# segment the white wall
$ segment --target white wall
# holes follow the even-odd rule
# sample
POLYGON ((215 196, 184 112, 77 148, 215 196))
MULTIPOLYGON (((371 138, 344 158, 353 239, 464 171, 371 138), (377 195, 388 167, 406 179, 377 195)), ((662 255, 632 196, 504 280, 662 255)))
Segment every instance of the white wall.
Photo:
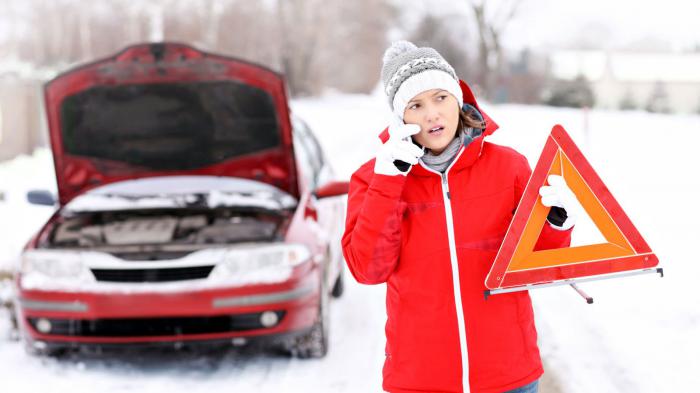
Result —
MULTIPOLYGON (((596 107, 603 109, 619 109, 621 102, 626 95, 630 94, 638 109, 644 109, 646 106, 656 86, 656 82, 617 82, 603 79, 592 84, 596 99, 596 107)), ((663 85, 668 97, 668 103, 672 113, 692 114, 700 112, 700 83, 692 82, 685 83, 680 82, 664 83, 663 85)))
POLYGON ((46 146, 47 138, 45 127, 44 114, 41 103, 41 82, 24 80, 13 78, 0 78, 0 161, 10 159, 20 154, 31 154, 36 147, 46 146))

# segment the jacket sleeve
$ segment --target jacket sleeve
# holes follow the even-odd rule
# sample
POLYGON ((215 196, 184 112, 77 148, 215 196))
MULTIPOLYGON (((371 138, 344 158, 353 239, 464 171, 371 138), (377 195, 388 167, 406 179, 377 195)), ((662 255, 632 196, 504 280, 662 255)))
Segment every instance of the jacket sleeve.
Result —
POLYGON ((385 282, 394 270, 398 262, 401 243, 401 218, 406 205, 400 199, 407 176, 387 176, 373 173, 373 159, 352 175, 349 188, 345 231, 342 238, 342 250, 349 269, 357 281, 364 284, 377 284, 385 282))
MULTIPOLYGON (((545 221, 542 231, 533 251, 570 247, 571 235, 573 228, 564 231, 553 228, 549 222, 545 221)), ((528 182, 532 172, 529 164, 524 156, 520 156, 520 162, 518 166, 515 182, 515 200, 520 201, 528 182)))

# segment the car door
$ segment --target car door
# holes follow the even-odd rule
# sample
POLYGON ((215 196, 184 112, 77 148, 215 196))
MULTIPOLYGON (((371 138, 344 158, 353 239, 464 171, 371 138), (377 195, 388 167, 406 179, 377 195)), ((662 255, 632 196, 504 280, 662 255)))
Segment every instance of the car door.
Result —
POLYGON ((298 163, 303 180, 310 191, 307 201, 307 209, 312 210, 315 217, 314 222, 310 224, 318 237, 318 241, 327 253, 329 288, 333 285, 335 279, 340 272, 342 260, 342 252, 340 245, 344 220, 344 197, 335 197, 318 199, 313 194, 313 190, 334 180, 335 175, 323 152, 322 147, 306 123, 296 117, 292 117, 295 151, 298 155, 298 163))

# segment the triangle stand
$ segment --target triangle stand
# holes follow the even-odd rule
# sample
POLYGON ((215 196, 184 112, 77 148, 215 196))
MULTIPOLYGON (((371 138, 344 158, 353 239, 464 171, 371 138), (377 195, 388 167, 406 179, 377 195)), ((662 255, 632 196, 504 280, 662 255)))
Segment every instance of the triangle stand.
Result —
POLYGON ((562 126, 556 124, 549 136, 536 166, 530 178, 492 266, 485 280, 485 296, 496 294, 560 285, 570 285, 591 304, 593 299, 577 287, 575 283, 651 273, 659 273, 663 278, 663 270, 656 267, 659 261, 613 196, 562 126), (542 204, 538 191, 549 175, 561 175, 581 205, 605 239, 604 243, 553 249, 535 249, 550 209, 542 204))
POLYGON ((593 298, 589 296, 577 286, 578 283, 603 280, 648 274, 659 274, 661 278, 664 275, 663 268, 654 268, 652 269, 645 269, 612 274, 600 276, 572 279, 568 279, 554 282, 538 284, 528 284, 521 286, 490 290, 484 290, 484 296, 487 300, 489 295, 493 295, 549 287, 565 285, 569 285, 580 295, 584 298, 588 304, 593 304, 593 298))

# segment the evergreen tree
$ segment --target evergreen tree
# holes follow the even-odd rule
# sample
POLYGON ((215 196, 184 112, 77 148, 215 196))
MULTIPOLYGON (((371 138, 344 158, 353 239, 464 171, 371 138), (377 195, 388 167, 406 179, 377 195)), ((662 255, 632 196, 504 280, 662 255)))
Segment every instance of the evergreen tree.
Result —
POLYGON ((670 113, 670 108, 668 94, 666 90, 665 83, 658 81, 655 85, 647 102, 645 108, 648 112, 657 113, 670 113))
POLYGON ((637 109, 638 106, 629 90, 627 90, 625 94, 620 101, 619 105, 619 109, 622 110, 632 110, 637 109))
POLYGON ((588 107, 593 107, 595 100, 594 94, 589 82, 583 75, 579 75, 574 81, 560 81, 556 82, 552 89, 550 97, 544 102, 548 105, 562 107, 575 107, 579 108, 588 107))

